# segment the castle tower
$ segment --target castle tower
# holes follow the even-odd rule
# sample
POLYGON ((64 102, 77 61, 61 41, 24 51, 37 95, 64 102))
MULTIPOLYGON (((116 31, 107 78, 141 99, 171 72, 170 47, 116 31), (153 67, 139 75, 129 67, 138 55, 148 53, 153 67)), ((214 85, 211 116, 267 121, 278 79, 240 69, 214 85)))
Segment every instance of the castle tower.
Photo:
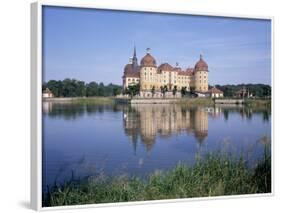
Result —
POLYGON ((200 58, 198 62, 196 63, 194 73, 195 71, 194 77, 195 75, 195 91, 197 92, 201 92, 203 93, 208 91, 208 66, 206 62, 203 59, 202 55, 200 55, 200 58))
POLYGON ((152 88, 155 84, 155 76, 157 71, 157 67, 155 58, 150 54, 150 48, 147 48, 147 53, 142 59, 140 65, 140 90, 143 91, 151 91, 152 88))

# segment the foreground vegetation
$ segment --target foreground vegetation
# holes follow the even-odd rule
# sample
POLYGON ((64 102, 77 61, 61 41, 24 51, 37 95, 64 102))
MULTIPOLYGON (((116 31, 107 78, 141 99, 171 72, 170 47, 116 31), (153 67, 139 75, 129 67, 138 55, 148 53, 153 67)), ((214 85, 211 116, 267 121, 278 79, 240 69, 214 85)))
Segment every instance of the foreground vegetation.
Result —
POLYGON ((271 192, 271 157, 265 153, 264 157, 258 163, 254 168, 249 168, 246 161, 241 158, 238 159, 227 155, 209 155, 203 160, 198 160, 193 167, 181 163, 171 170, 166 172, 155 172, 142 179, 135 177, 122 176, 116 177, 108 177, 100 176, 88 178, 84 180, 72 180, 61 185, 56 185, 48 190, 43 199, 43 206, 54 206, 69 205, 116 202, 137 201, 199 197, 261 193, 267 193, 271 192))

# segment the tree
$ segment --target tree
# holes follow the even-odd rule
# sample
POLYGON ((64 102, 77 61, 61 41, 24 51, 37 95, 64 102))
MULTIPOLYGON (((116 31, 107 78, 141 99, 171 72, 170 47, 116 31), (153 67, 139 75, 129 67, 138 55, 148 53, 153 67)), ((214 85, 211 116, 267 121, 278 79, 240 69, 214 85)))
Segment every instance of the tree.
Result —
POLYGON ((151 90, 152 96, 153 97, 154 97, 155 91, 155 86, 153 86, 151 90))
POLYGON ((163 95, 163 97, 165 97, 165 93, 169 90, 168 89, 167 85, 162 86, 160 88, 161 92, 163 95))
POLYGON ((175 85, 172 92, 173 94, 173 96, 175 96, 177 92, 177 86, 175 85))
POLYGON ((134 84, 136 85, 129 85, 127 89, 127 94, 128 94, 132 97, 137 96, 135 95, 139 94, 140 89, 140 85, 138 84, 134 84))
POLYGON ((74 80, 68 79, 64 79, 62 82, 62 95, 65 97, 76 97, 76 81, 74 80))
POLYGON ((168 93, 168 86, 166 85, 164 85, 164 96, 167 91, 168 93))
POLYGON ((119 87, 114 87, 113 90, 113 95, 116 96, 120 94, 121 94, 121 90, 123 90, 119 87))
POLYGON ((100 83, 98 87, 98 96, 105 96, 105 88, 103 83, 100 83))
POLYGON ((76 81, 75 79, 75 96, 78 97, 82 97, 86 96, 86 89, 85 82, 83 81, 76 81))
POLYGON ((46 87, 50 89, 50 91, 55 95, 53 96, 58 97, 63 96, 62 91, 63 86, 61 81, 51 80, 47 82, 46 87))
POLYGON ((190 86, 190 94, 194 94, 195 92, 195 87, 194 86, 190 86))
POLYGON ((187 91, 187 87, 182 87, 181 90, 181 95, 184 96, 186 95, 187 91))

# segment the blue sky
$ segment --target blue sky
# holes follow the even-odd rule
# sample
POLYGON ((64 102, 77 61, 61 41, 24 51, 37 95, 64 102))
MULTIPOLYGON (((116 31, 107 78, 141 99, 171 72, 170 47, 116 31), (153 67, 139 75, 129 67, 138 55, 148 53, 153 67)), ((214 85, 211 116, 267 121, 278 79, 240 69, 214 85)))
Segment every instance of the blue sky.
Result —
POLYGON ((209 84, 265 83, 270 84, 271 80, 271 22, 267 20, 245 19, 183 15, 152 13, 144 13, 120 11, 87 9, 55 7, 44 7, 43 16, 43 80, 62 80, 66 78, 74 78, 87 82, 94 81, 99 82, 121 84, 121 79, 124 67, 128 62, 133 53, 133 46, 136 45, 138 61, 145 55, 147 47, 151 48, 151 53, 155 58, 158 65, 166 61, 174 66, 177 61, 182 68, 193 67, 201 54, 209 66, 209 84))

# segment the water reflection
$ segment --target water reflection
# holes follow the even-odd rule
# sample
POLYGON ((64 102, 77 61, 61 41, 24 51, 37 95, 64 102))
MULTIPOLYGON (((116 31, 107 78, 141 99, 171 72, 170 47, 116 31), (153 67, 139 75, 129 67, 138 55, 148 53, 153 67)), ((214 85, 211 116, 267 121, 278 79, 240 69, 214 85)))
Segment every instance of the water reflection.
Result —
POLYGON ((194 107, 188 108, 181 105, 162 104, 158 105, 152 104, 137 105, 99 104, 81 104, 65 103, 43 102, 43 114, 47 115, 51 118, 61 117, 67 120, 75 119, 84 115, 101 114, 108 112, 122 112, 123 118, 123 126, 125 134, 129 137, 130 141, 133 145, 134 151, 136 153, 138 138, 145 146, 147 151, 150 151, 153 147, 158 137, 163 138, 171 137, 172 135, 185 133, 193 135, 200 146, 204 142, 208 135, 209 118, 216 119, 223 117, 226 122, 228 121, 230 114, 239 114, 242 119, 252 120, 253 114, 262 114, 263 122, 268 122, 270 117, 270 109, 257 110, 239 105, 226 105, 211 107, 194 107))
POLYGON ((192 107, 187 107, 180 105, 151 105, 83 104, 43 102, 43 166, 44 186, 67 179, 74 171, 77 176, 93 175, 101 171, 107 174, 118 174, 124 171, 133 175, 142 175, 160 169, 170 169, 179 162, 194 163, 196 156, 210 152, 234 147, 231 152, 238 155, 242 152, 249 156, 245 159, 252 159, 252 163, 263 154, 263 144, 270 144, 271 127, 270 120, 271 114, 269 109, 257 109, 240 106, 192 107))
POLYGON ((124 129, 127 135, 130 136, 131 140, 135 148, 139 137, 141 138, 141 142, 145 144, 147 151, 151 150, 156 140, 156 136, 163 137, 168 137, 174 134, 185 132, 194 134, 197 139, 199 143, 202 143, 208 134, 208 113, 207 109, 201 107, 188 109, 183 107, 179 105, 167 105, 163 104, 159 105, 153 105, 148 104, 144 105, 133 105, 128 109, 123 112, 124 129))

